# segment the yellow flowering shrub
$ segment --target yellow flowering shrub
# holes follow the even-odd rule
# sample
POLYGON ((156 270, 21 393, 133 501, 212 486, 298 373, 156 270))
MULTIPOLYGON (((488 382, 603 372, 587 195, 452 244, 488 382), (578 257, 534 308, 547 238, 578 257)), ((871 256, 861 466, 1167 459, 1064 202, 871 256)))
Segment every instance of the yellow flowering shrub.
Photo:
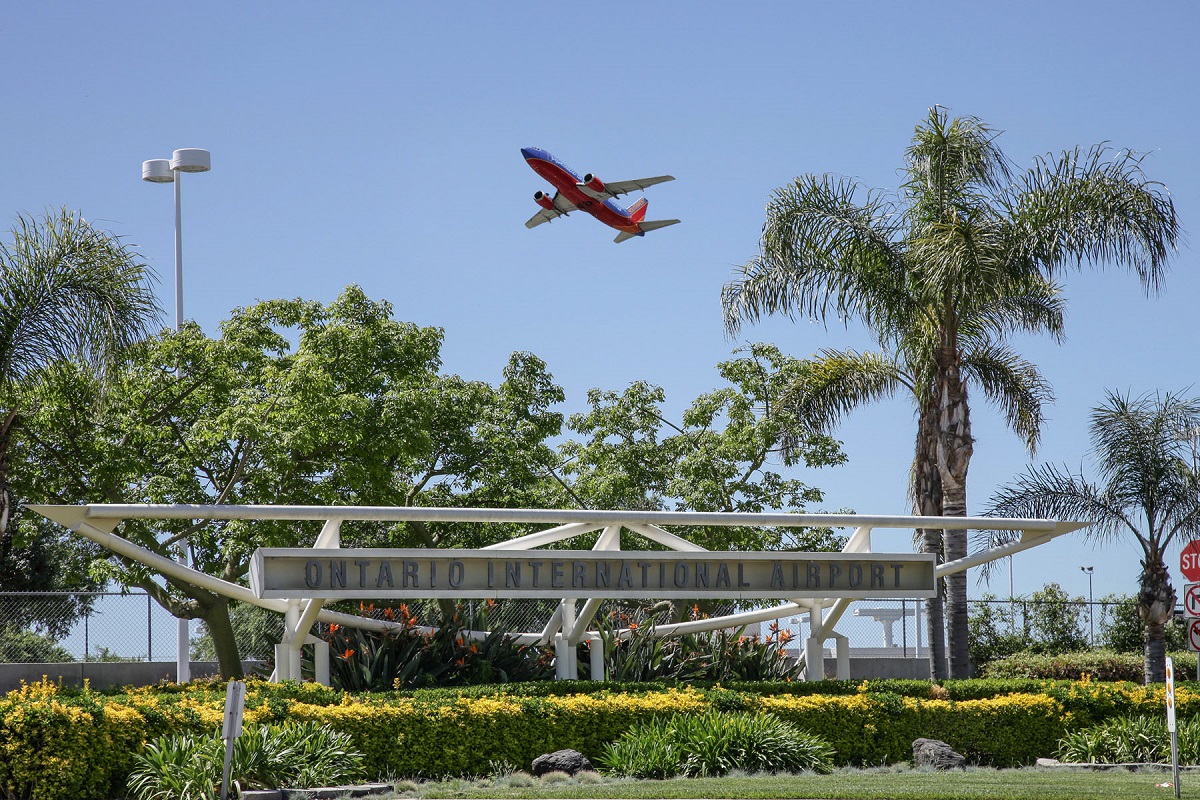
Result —
MULTIPOLYGON (((348 734, 365 755, 368 776, 441 776, 485 773, 497 762, 527 768, 536 755, 571 747, 593 759, 635 723, 679 713, 698 714, 710 708, 769 712, 829 741, 838 763, 869 765, 911 760, 911 742, 921 736, 944 740, 973 762, 1003 766, 1027 764, 1052 752, 1063 733, 1108 718, 1130 714, 1163 714, 1163 687, 1084 681, 964 681, 926 687, 880 681, 864 682, 840 694, 804 694, 818 687, 747 684, 738 688, 602 690, 572 694, 567 687, 511 687, 402 694, 352 695, 313 685, 248 683, 244 722, 316 721, 348 734)), ((0 697, 0 796, 95 799, 120 797, 133 755, 146 741, 165 734, 210 732, 221 728, 225 695, 224 683, 134 689, 118 694, 62 689, 43 680, 0 697)), ((1177 709, 1183 718, 1200 715, 1200 693, 1191 685, 1176 687, 1177 709)))

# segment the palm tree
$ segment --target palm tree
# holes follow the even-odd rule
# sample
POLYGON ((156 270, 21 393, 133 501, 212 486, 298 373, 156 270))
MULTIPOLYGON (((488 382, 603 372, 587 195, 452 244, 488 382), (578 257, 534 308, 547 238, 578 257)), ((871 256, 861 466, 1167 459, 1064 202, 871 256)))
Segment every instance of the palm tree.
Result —
POLYGON ((1171 394, 1133 398, 1109 392, 1101 405, 1093 410, 1090 423, 1091 452, 1100 478, 1095 482, 1052 464, 1029 469, 992 497, 987 514, 1095 520, 1085 535, 1101 545, 1131 535, 1142 549, 1137 608, 1144 625, 1144 666, 1146 682, 1165 681, 1164 625, 1171 619, 1176 597, 1164 559, 1167 548, 1178 539, 1196 536, 1200 522, 1200 471, 1191 457, 1190 437, 1200 424, 1200 401, 1171 394))
MULTIPOLYGON (((929 424, 945 516, 966 515, 966 480, 973 449, 962 328, 985 307, 1000 302, 1036 277, 1052 280, 1071 266, 1114 264, 1136 271, 1147 291, 1157 290, 1180 234, 1174 207, 1164 187, 1145 178, 1139 156, 1100 145, 1037 159, 1029 170, 1017 177, 996 142, 997 133, 975 117, 950 118, 937 106, 917 128, 907 153, 906 178, 898 199, 863 190, 852 179, 805 175, 772 194, 758 253, 722 291, 726 329, 734 335, 742 325, 772 314, 860 321, 882 341, 893 343, 919 327, 927 331, 927 359, 931 364, 929 424)), ((946 580, 952 677, 967 676, 966 574, 946 580)), ((946 535, 945 557, 952 561, 967 555, 965 532, 946 535)))
MULTIPOLYGON (((933 367, 919 329, 900 339, 900 350, 883 353, 823 350, 814 361, 813 377, 788 399, 796 417, 823 431, 829 431, 848 413, 861 405, 900 394, 910 396, 917 411, 918 427, 910 483, 915 515, 941 516, 941 481, 937 470, 935 440, 937 408, 932 391, 933 367)), ((1040 437, 1044 404, 1054 399, 1049 386, 1037 369, 1010 349, 992 341, 990 333, 1016 327, 1031 330, 1045 329, 1057 337, 1062 331, 1062 301, 1056 285, 1035 280, 1025 294, 983 311, 985 315, 965 327, 964 341, 968 343, 963 362, 964 372, 978 382, 987 398, 1001 409, 1010 428, 1022 437, 1032 456, 1040 437)), ((930 648, 931 677, 938 680, 948 676, 945 647, 943 598, 940 593, 929 601, 926 616, 930 648)), ((917 531, 922 553, 943 554, 943 530, 924 529, 917 531)))
POLYGON ((124 347, 145 335, 160 315, 151 287, 153 277, 141 260, 116 237, 93 227, 80 214, 63 209, 36 219, 21 214, 11 232, 12 244, 0 243, 0 541, 7 541, 13 505, 9 484, 8 444, 20 418, 20 390, 54 363, 66 359, 82 362, 102 373, 124 347))

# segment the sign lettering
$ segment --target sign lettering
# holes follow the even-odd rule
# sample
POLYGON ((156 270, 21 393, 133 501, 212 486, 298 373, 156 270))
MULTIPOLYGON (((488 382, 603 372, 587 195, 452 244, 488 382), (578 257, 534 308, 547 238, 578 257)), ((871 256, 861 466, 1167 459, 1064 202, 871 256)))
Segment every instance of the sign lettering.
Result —
POLYGON ((303 598, 530 597, 696 598, 715 597, 778 598, 811 597, 928 597, 934 594, 934 557, 915 553, 875 554, 756 552, 510 551, 489 550, 260 548, 251 563, 251 586, 258 597, 303 598))

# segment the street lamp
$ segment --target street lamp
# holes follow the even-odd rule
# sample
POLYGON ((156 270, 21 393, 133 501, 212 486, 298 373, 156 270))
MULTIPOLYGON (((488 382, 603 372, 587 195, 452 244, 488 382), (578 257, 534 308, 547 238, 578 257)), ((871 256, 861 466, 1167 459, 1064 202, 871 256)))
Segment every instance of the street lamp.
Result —
POLYGON ((183 319, 181 189, 180 173, 189 172, 205 172, 211 170, 211 158, 209 150, 195 148, 175 149, 171 159, 156 159, 143 161, 143 181, 157 183, 174 183, 175 219, 175 330, 180 331, 183 319))
POLYGON ((1094 636, 1094 612, 1093 587, 1093 580, 1094 566, 1080 566, 1081 571, 1087 574, 1089 583, 1089 641, 1092 647, 1095 647, 1094 636))
MULTIPOLYGON (((175 331, 180 332, 183 322, 182 224, 181 219, 181 174, 187 172, 205 172, 211 170, 211 156, 208 150, 193 148, 175 149, 171 159, 156 159, 144 161, 142 167, 142 180, 153 183, 174 183, 175 237, 175 331)), ((188 619, 180 618, 178 622, 177 666, 177 682, 182 684, 190 681, 190 628, 188 619)), ((182 546, 179 562, 186 565, 188 561, 186 546, 182 546)))

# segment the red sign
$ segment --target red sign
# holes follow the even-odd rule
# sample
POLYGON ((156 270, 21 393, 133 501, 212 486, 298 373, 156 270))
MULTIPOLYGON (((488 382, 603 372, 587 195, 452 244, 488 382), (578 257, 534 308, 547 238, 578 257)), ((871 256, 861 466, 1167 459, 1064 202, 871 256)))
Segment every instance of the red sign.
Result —
POLYGON ((1180 556, 1180 569, 1185 578, 1192 582, 1200 581, 1200 540, 1192 540, 1185 545, 1180 556))

